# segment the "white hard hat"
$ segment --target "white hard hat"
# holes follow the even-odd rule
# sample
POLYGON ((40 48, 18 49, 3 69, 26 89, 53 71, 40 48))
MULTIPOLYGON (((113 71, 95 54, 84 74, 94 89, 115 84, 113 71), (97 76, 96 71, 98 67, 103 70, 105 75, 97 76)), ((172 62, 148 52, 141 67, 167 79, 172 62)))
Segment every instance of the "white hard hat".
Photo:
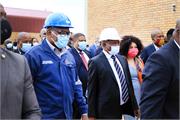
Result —
POLYGON ((102 30, 99 38, 99 42, 107 40, 121 40, 120 35, 119 37, 118 31, 114 28, 106 28, 102 30))

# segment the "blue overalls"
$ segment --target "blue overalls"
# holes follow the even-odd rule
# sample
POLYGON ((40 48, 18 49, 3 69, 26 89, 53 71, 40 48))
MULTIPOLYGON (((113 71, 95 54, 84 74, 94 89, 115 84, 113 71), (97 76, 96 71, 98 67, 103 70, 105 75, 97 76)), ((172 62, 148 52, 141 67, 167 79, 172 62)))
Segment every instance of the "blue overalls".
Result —
POLYGON ((34 47, 29 51, 25 54, 29 64, 33 78, 34 82, 34 87, 40 107, 41 107, 42 114, 42 118, 45 119, 72 119, 73 110, 72 105, 74 99, 77 101, 81 111, 80 110, 81 114, 86 113, 87 113, 87 105, 84 97, 83 96, 82 89, 82 85, 80 81, 78 80, 76 70, 75 62, 73 57, 69 51, 67 51, 59 58, 51 49, 48 44, 46 40, 43 40, 42 44, 34 47))

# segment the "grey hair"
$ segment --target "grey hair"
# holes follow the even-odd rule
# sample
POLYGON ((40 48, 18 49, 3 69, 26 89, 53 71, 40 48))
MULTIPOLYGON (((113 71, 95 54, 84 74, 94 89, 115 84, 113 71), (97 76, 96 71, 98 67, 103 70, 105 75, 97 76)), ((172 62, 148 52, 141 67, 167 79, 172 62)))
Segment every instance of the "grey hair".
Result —
POLYGON ((154 37, 158 34, 162 33, 163 32, 159 29, 154 29, 151 33, 151 37, 153 41, 154 39, 154 37))
POLYGON ((85 35, 81 33, 77 33, 73 35, 73 39, 77 40, 80 36, 84 36, 85 38, 85 35))
POLYGON ((19 32, 17 38, 17 44, 22 38, 22 37, 30 35, 28 32, 19 32))

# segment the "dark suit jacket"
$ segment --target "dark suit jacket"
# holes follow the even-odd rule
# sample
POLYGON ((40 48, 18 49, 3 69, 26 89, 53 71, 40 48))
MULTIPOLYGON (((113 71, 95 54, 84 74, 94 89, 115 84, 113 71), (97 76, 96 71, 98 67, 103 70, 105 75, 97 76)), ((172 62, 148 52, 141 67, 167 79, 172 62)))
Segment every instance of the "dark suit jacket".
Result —
POLYGON ((29 67, 27 62, 24 56, 20 55, 4 49, 0 48, 0 67, 1 69, 0 74, 1 80, 0 78, 1 86, 1 92, 0 96, 1 100, 1 112, 0 119, 40 119, 41 113, 40 115, 40 110, 36 97, 32 83, 32 79, 29 67))
MULTIPOLYGON (((88 73, 84 64, 79 54, 75 48, 73 48, 69 49, 69 50, 74 57, 76 64, 77 71, 79 78, 82 83, 83 91, 83 95, 85 96, 86 91, 87 87, 88 73)), ((85 52, 86 54, 89 58, 89 54, 86 53, 86 50, 85 52)))
POLYGON ((89 76, 88 83, 88 115, 89 117, 102 118, 117 119, 122 117, 122 113, 130 114, 133 115, 133 110, 138 109, 137 102, 134 96, 134 95, 131 78, 130 75, 127 62, 122 56, 118 55, 117 56, 122 66, 125 73, 125 77, 127 81, 129 96, 130 94, 130 98, 127 103, 126 103, 122 106, 120 106, 120 94, 118 85, 116 79, 109 63, 106 57, 102 51, 100 54, 92 58, 89 63, 89 67, 88 72, 89 76))
POLYGON ((103 48, 100 46, 98 46, 97 50, 96 48, 95 56, 102 52, 103 48))
POLYGON ((144 48, 140 56, 144 63, 146 62, 148 58, 152 53, 156 51, 156 50, 153 44, 150 44, 150 45, 144 48))
POLYGON ((152 119, 150 118, 156 119, 160 119, 164 118, 169 119, 175 118, 178 119, 179 117, 179 65, 179 49, 173 40, 172 40, 156 52, 152 54, 152 56, 147 60, 143 73, 144 81, 142 84, 142 95, 140 105, 141 114, 141 118, 152 119))
MULTIPOLYGON (((87 98, 86 93, 87 88, 88 72, 79 54, 76 49, 72 47, 72 48, 69 49, 69 50, 74 57, 76 64, 77 71, 80 81, 82 82, 83 94, 84 97, 87 98)), ((81 117, 78 107, 77 103, 78 102, 74 101, 73 106, 73 118, 76 119, 80 119, 81 117)), ((90 53, 89 55, 88 51, 84 51, 89 58, 90 58, 90 53)))

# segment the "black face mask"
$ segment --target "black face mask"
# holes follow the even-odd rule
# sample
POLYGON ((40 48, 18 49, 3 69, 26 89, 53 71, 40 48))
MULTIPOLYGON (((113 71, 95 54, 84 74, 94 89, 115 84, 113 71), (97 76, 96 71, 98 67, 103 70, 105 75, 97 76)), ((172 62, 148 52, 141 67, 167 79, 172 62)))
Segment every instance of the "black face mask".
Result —
POLYGON ((11 36, 12 30, 10 23, 4 18, 0 18, 0 24, 1 32, 0 30, 1 34, 0 39, 1 44, 3 44, 5 40, 9 38, 11 36))

